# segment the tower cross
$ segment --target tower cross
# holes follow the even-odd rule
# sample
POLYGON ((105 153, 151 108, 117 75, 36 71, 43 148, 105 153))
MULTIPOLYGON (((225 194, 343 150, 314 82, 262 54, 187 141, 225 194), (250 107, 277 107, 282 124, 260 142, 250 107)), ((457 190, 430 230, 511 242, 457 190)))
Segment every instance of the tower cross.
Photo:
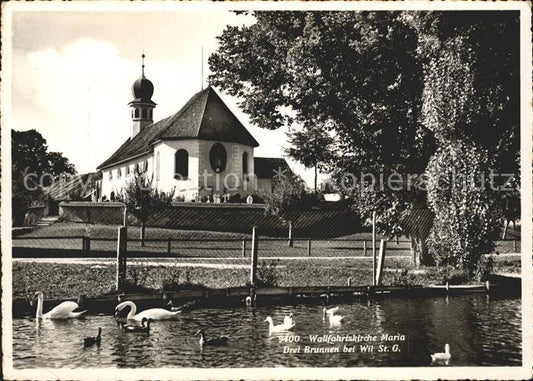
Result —
POLYGON ((142 56, 142 75, 144 78, 144 66, 145 68, 144 61, 145 58, 144 49, 141 58, 142 56))

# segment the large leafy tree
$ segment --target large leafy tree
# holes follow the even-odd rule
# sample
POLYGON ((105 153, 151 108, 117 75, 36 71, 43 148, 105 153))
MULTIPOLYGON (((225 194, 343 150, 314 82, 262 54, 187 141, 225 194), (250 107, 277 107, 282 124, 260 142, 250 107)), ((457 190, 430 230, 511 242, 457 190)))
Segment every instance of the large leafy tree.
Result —
POLYGON ((398 232, 397 222, 402 212, 416 204, 425 204, 425 193, 403 186, 393 191, 374 182, 360 181, 362 174, 369 174, 377 181, 381 175, 414 173, 421 174, 434 150, 432 133, 419 122, 420 98, 423 86, 423 73, 417 50, 418 44, 416 29, 404 21, 400 12, 254 12, 257 22, 251 26, 228 27, 220 37, 220 48, 209 60, 211 70, 214 74, 210 76, 211 83, 242 99, 241 108, 249 114, 253 123, 272 130, 295 121, 304 125, 322 125, 333 131, 338 140, 338 157, 334 163, 336 179, 343 190, 355 200, 355 207, 364 218, 377 211, 379 228, 391 235, 398 232))
POLYGON ((425 64, 425 85, 423 93, 422 122, 435 133, 439 149, 431 159, 428 168, 430 204, 435 213, 435 223, 430 239, 430 247, 438 263, 451 265, 464 269, 473 274, 477 268, 481 254, 489 251, 500 225, 500 218, 515 219, 520 210, 516 206, 519 182, 519 40, 518 15, 511 12, 468 12, 457 17, 446 12, 438 12, 415 21, 423 40, 436 42, 422 47, 421 51, 425 64), (448 185, 444 189, 435 185, 443 181, 448 185), (505 184, 511 175, 513 179, 509 184, 505 184), (456 179, 449 179, 452 173, 456 179))
POLYGON ((317 126, 310 126, 299 130, 288 133, 288 140, 291 146, 284 151, 294 159, 302 163, 305 167, 314 169, 314 191, 317 192, 317 186, 318 170, 327 168, 327 165, 331 163, 335 156, 334 151, 334 140, 324 129, 317 126))
MULTIPOLYGON (((511 12, 255 12, 256 23, 249 26, 227 28, 220 37, 220 48, 210 57, 211 83, 242 99, 241 107, 260 127, 272 129, 295 122, 305 125, 318 123, 333 130, 339 142, 334 175, 344 189, 354 200, 354 206, 363 217, 369 217, 373 210, 378 213, 378 228, 391 235, 401 233, 399 222, 408 210, 427 207, 426 180, 422 177, 409 177, 405 175, 435 175, 435 164, 425 171, 434 154, 433 163, 442 162, 443 146, 466 147, 484 155, 489 168, 497 172, 518 174, 519 131, 518 66, 518 14, 511 12), (401 177, 392 187, 385 181, 392 176, 401 177)), ((510 203, 500 194, 480 195, 480 200, 492 200, 497 210, 510 203)), ((424 253, 424 240, 414 241, 415 252, 424 253)), ((432 200, 439 198, 439 194, 431 194, 432 200)), ((460 204, 469 205, 466 197, 460 204)), ((436 218, 445 218, 436 211, 436 218)))
POLYGON ((76 174, 75 166, 59 152, 49 152, 46 141, 40 133, 35 130, 21 131, 11 130, 12 166, 12 198, 13 224, 18 225, 23 224, 25 212, 32 202, 42 199, 42 188, 47 186, 60 175, 65 173, 70 174, 76 174))

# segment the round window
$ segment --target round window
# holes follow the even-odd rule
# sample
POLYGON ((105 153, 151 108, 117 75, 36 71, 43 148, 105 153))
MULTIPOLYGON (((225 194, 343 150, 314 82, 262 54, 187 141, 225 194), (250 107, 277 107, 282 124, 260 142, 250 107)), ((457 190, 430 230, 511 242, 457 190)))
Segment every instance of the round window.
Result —
POLYGON ((226 151, 224 147, 221 143, 215 143, 212 147, 210 151, 209 157, 211 166, 214 171, 218 173, 224 171, 225 167, 226 167, 227 155, 226 151))

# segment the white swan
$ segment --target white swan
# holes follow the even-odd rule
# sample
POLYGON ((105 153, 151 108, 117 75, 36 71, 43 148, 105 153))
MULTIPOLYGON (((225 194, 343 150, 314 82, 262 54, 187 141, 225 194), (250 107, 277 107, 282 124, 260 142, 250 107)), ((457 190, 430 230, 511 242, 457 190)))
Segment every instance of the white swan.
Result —
POLYGON ((274 325, 274 323, 272 317, 268 316, 267 317, 264 321, 269 323, 269 334, 271 334, 274 332, 282 332, 291 330, 294 326, 294 324, 290 325, 282 324, 278 325, 274 325))
POLYGON ((338 315, 330 315, 329 318, 329 323, 331 326, 336 325, 340 325, 342 322, 344 318, 344 316, 338 315))
POLYGON ((246 306, 250 307, 252 304, 252 300, 251 296, 247 296, 245 299, 245 302, 246 306))
POLYGON ((442 361, 448 362, 451 358, 450 347, 448 343, 446 343, 444 349, 445 347, 445 352, 443 353, 439 353, 431 354, 431 357, 433 362, 442 361))
POLYGON ((115 311, 115 317, 118 312, 127 307, 131 307, 131 308, 127 316, 127 320, 133 320, 140 321, 144 318, 156 320, 166 320, 175 318, 178 314, 182 312, 181 310, 176 311, 172 312, 162 308, 154 308, 143 311, 136 315, 137 308, 135 304, 131 301, 124 301, 116 306, 115 311))
POLYGON ((339 309, 339 307, 332 308, 327 310, 324 306, 323 311, 323 318, 324 322, 326 319, 326 315, 329 319, 329 323, 331 326, 335 325, 339 325, 343 322, 344 316, 339 315, 335 315, 335 314, 339 309))
POLYGON ((334 308, 326 309, 324 306, 323 312, 324 310, 324 314, 326 314, 331 315, 337 313, 339 309, 338 305, 337 307, 332 307, 334 308))
POLYGON ((72 301, 67 301, 63 302, 45 314, 43 314, 43 309, 44 297, 43 293, 39 291, 34 294, 37 299, 37 303, 36 318, 53 319, 57 319, 78 318, 87 311, 86 310, 79 312, 72 312, 79 307, 77 303, 72 301))
POLYGON ((291 314, 290 312, 288 316, 287 314, 284 318, 284 325, 287 326, 293 326, 295 325, 292 312, 291 314))

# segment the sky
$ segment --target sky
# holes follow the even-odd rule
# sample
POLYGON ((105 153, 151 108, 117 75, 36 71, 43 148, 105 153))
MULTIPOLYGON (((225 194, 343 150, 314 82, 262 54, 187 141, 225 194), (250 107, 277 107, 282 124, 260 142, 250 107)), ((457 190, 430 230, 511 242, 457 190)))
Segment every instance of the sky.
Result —
MULTIPOLYGON (((237 15, 228 11, 183 10, 179 11, 128 12, 62 11, 18 11, 13 13, 12 26, 12 107, 11 112, 12 128, 16 130, 37 129, 47 141, 49 150, 62 152, 76 167, 79 173, 92 172, 115 151, 131 134, 132 125, 128 103, 132 100, 131 85, 141 75, 141 53, 145 52, 145 75, 154 85, 153 101, 157 103, 154 113, 154 121, 162 119, 178 111, 189 98, 199 91, 209 72, 206 58, 216 50, 218 44, 216 36, 220 35, 226 25, 240 25, 254 23, 253 16, 237 15)), ((255 156, 283 157, 283 147, 287 147, 285 130, 270 131, 251 125, 247 116, 240 111, 237 100, 219 91, 222 98, 261 145, 255 149, 255 156)), ((313 181, 313 172, 288 159, 292 169, 303 177, 311 187, 313 181)))

